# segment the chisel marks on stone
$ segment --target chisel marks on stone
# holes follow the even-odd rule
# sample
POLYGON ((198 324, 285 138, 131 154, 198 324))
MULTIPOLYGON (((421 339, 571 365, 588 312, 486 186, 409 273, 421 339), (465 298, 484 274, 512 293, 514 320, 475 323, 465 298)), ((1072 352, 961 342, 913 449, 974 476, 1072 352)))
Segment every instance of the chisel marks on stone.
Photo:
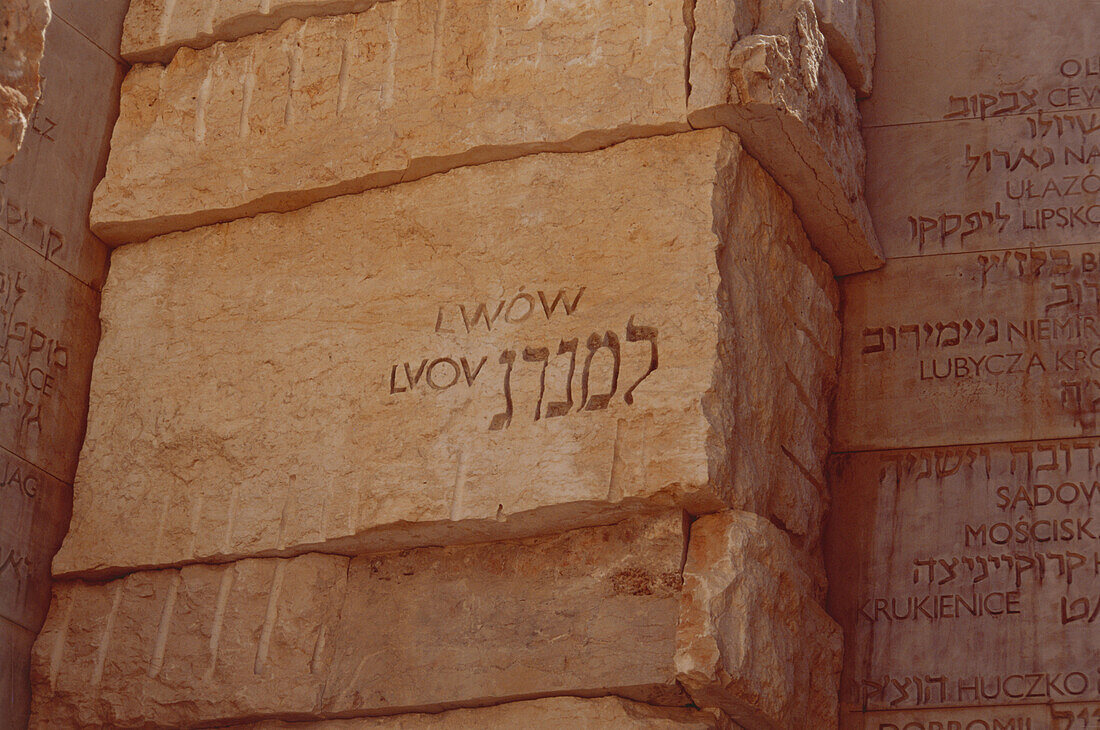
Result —
POLYGON ((263 674, 267 661, 271 638, 277 618, 279 597, 284 579, 287 561, 279 558, 275 569, 266 609, 265 617, 257 650, 254 668, 254 674, 263 674))
POLYGON ((91 681, 92 687, 98 687, 101 682, 108 650, 116 618, 121 601, 123 588, 125 580, 118 580, 113 593, 111 608, 104 622, 104 627, 97 650, 91 681))
POLYGON ((151 678, 156 677, 163 665, 165 653, 172 617, 173 617, 181 579, 181 571, 175 570, 170 580, 166 598, 159 624, 152 656, 146 674, 151 678))

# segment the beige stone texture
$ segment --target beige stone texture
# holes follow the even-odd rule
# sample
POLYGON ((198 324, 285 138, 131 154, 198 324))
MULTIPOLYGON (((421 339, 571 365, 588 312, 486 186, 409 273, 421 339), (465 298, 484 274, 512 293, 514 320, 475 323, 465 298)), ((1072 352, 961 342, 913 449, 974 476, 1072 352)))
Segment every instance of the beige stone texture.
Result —
POLYGON ((123 29, 121 51, 126 60, 132 63, 168 63, 180 47, 199 49, 208 47, 218 41, 232 41, 247 35, 273 30, 288 20, 364 12, 380 0, 217 0, 131 0, 123 29))
POLYGON ((813 0, 822 31, 826 38, 830 54, 840 65, 850 85, 860 97, 870 96, 873 86, 873 72, 876 53, 875 18, 872 0, 813 0))
POLYGON ((676 663, 681 683, 698 706, 718 708, 739 724, 751 729, 812 728, 836 727, 838 685, 842 643, 840 629, 816 600, 813 578, 803 569, 803 559, 783 532, 759 516, 742 512, 726 512, 702 517, 693 523, 684 574, 684 587, 677 644, 676 663))
POLYGON ((39 66, 43 53, 45 31, 51 17, 49 0, 9 0, 0 10, 0 166, 12 160, 21 145, 31 114, 40 92, 39 66))
MULTIPOLYGON (((198 50, 181 48, 168 65, 136 65, 127 76, 106 177, 98 189, 92 213, 93 230, 113 244, 140 241, 159 234, 268 211, 293 209, 335 195, 414 179, 448 169, 542 151, 589 151, 630 138, 725 124, 745 137, 746 147, 790 193, 816 247, 840 274, 877 267, 882 261, 862 196, 863 152, 854 97, 836 63, 828 56, 811 0, 767 2, 758 15, 698 3, 688 17, 680 0, 610 0, 542 5, 480 4, 464 0, 396 0, 375 4, 362 13, 288 20, 276 29, 198 50)), ((140 2, 132 12, 134 32, 149 41, 156 7, 140 2)), ((179 14, 192 18, 195 7, 181 2, 179 14)))
POLYGON ((836 404, 834 449, 843 451, 1097 435, 1100 409, 1100 335, 1096 316, 1100 246, 1084 245, 1061 248, 1037 248, 892 260, 881 271, 842 280, 845 311, 841 377, 836 404))
POLYGON ((676 682, 674 660, 685 536, 680 512, 545 538, 445 548, 423 548, 375 558, 309 554, 291 559, 261 559, 138 573, 104 584, 57 582, 53 609, 35 648, 32 680, 35 688, 32 727, 130 727, 151 725, 175 727, 254 719, 437 711, 458 706, 496 703, 540 694, 597 695, 611 693, 657 704, 687 704, 676 682))
POLYGON ((31 117, 23 146, 13 162, 0 169, 0 227, 70 274, 93 287, 100 288, 106 269, 107 247, 90 233, 88 218, 94 188, 106 165, 111 126, 117 113, 118 90, 124 74, 118 64, 79 33, 59 14, 46 31, 46 51, 41 65, 43 77, 42 94, 31 117))
POLYGON ((732 725, 722 716, 698 710, 651 706, 616 697, 585 699, 573 697, 555 697, 544 699, 511 703, 483 708, 460 709, 434 714, 417 714, 298 723, 267 721, 245 726, 235 726, 243 730, 482 730, 486 728, 567 728, 571 730, 732 730, 732 725))
POLYGON ((806 549, 816 544, 823 512, 828 395, 833 389, 839 340, 835 283, 807 241, 786 197, 727 131, 711 130, 626 143, 584 155, 547 154, 455 171, 408 184, 327 201, 293 213, 265 215, 169 236, 116 250, 104 296, 104 335, 97 358, 87 436, 76 482, 74 519, 54 574, 87 574, 194 561, 324 550, 352 553, 556 532, 677 504, 696 514, 730 507, 758 512, 782 522, 806 549))
POLYGON ((846 671, 841 693, 845 728, 881 727, 879 722, 962 720, 1034 718, 1033 728, 1066 728, 1064 703, 1096 701, 1095 624, 1100 586, 1100 534, 1095 517, 1100 495, 1096 466, 1100 461, 1100 439, 1074 439, 1020 442, 838 455, 833 482, 844 487, 836 490, 827 550, 832 567, 830 609, 844 627, 846 671), (1022 701, 1054 705, 1039 716, 1024 708, 1010 708, 1022 701), (914 678, 936 678, 919 688, 914 678), (978 708, 967 714, 953 708, 965 706, 978 708), (1059 713, 1060 720, 1052 726, 1050 711, 1059 713))

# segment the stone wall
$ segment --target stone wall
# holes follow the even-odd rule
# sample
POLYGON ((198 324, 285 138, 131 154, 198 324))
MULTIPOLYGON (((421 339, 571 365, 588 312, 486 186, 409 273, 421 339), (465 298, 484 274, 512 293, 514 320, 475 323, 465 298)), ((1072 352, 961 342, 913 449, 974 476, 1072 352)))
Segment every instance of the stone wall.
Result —
POLYGON ((1048 4, 973 1, 880 0, 876 5, 879 50, 874 94, 862 107, 868 152, 867 198, 888 263, 881 270, 840 280, 845 309, 841 377, 836 411, 834 497, 828 544, 832 613, 845 628, 846 667, 841 696, 844 728, 873 730, 964 729, 1087 730, 1100 720, 1097 626, 1100 554, 1097 550, 1100 330, 1100 248, 1100 59, 1096 50, 1097 4, 1088 0, 1048 4))
POLYGON ((120 46, 129 62, 105 171, 90 207, 91 231, 115 247, 102 297, 102 335, 91 376, 87 433, 74 475, 72 525, 53 563, 52 601, 32 656, 32 727, 192 727, 312 721, 316 727, 588 727, 835 728, 841 633, 823 609, 826 586, 821 549, 831 406, 841 349, 837 273, 865 272, 883 261, 863 197, 864 155, 855 96, 869 92, 873 24, 868 3, 773 0, 748 4, 613 1, 475 4, 466 0, 219 2, 134 0, 120 46))
POLYGON ((0 312, 3 337, 0 347, 0 698, 0 728, 24 727, 29 709, 29 664, 32 643, 46 616, 49 600, 50 561, 66 530, 71 512, 73 478, 83 435, 91 369, 99 335, 99 292, 105 276, 106 246, 88 230, 88 217, 94 186, 103 175, 124 65, 117 52, 125 3, 101 1, 93 11, 83 3, 55 0, 43 40, 43 24, 51 10, 43 1, 4 3, 0 58, 0 160, 14 158, 0 169, 0 312))

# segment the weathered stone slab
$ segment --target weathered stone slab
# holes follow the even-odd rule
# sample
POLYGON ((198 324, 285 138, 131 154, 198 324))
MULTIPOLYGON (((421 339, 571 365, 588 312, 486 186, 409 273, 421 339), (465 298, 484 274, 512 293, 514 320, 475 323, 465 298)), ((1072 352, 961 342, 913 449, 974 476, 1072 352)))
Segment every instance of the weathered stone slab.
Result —
POLYGON ((804 561, 784 533, 759 516, 741 512, 727 512, 703 517, 693 523, 684 574, 684 589, 676 660, 681 682, 698 706, 718 708, 747 728, 835 728, 837 709, 836 699, 841 657, 841 636, 839 628, 816 601, 813 578, 804 570, 804 561))
POLYGON ((585 699, 570 697, 554 697, 538 700, 509 703, 491 707, 454 710, 436 714, 417 714, 298 723, 271 721, 236 727, 249 730, 481 730, 485 728, 526 728, 561 727, 573 730, 732 730, 728 720, 722 716, 698 710, 651 706, 616 697, 585 699))
POLYGON ((28 119, 39 96, 40 79, 39 66, 43 53, 45 29, 52 17, 48 0, 15 0, 5 3, 0 12, 0 26, 2 30, 0 37, 0 165, 6 164, 13 159, 21 144, 28 125, 28 119))
POLYGON ((718 0, 698 0, 694 9, 695 29, 691 47, 688 108, 691 124, 696 127, 721 125, 739 133, 746 148, 789 193, 812 241, 839 275, 877 268, 883 263, 863 199, 864 149, 859 127, 859 114, 852 93, 837 63, 829 57, 811 0, 785 0, 766 4, 754 25, 746 5, 718 0))
MULTIPOLYGON (((700 3, 687 19, 680 1, 600 0, 597 4, 496 5, 459 0, 396 0, 376 4, 357 14, 289 20, 276 29, 201 50, 181 48, 168 66, 138 65, 127 75, 106 178, 98 189, 92 213, 93 230, 111 243, 137 242, 158 234, 275 210, 288 210, 339 194, 387 185, 462 166, 544 151, 589 151, 633 137, 685 131, 692 127, 727 125, 745 137, 749 149, 791 194, 814 243, 839 273, 875 268, 881 261, 862 195, 863 151, 854 99, 837 64, 828 57, 811 0, 767 4, 757 19, 746 12, 733 19, 700 3), (731 77, 752 76, 738 94, 731 92, 731 77), (737 37, 741 49, 731 55, 730 43, 737 37)), ((149 43, 157 6, 141 3, 132 12, 134 33, 149 43)), ((175 4, 171 17, 195 17, 193 4, 175 4)), ((232 5, 225 10, 261 22, 247 6, 232 5)))
POLYGON ((67 276, 7 234, 0 231, 0 332, 4 333, 0 349, 0 446, 61 480, 71 480, 76 469, 76 457, 81 439, 98 326, 96 292, 67 276))
POLYGON ((0 616, 35 632, 45 618, 49 602, 50 561, 60 545, 68 525, 71 509, 71 487, 5 450, 0 449, 0 563, 0 616))
POLYGON ((843 364, 836 408, 834 448, 841 451, 1095 435, 1100 404, 1100 330, 1100 274, 1097 244, 949 255, 890 261, 882 271, 843 280, 845 308, 843 364))
POLYGON ((852 88, 862 97, 870 96, 873 86, 872 74, 876 56, 875 17, 872 0, 814 0, 821 29, 827 40, 830 55, 838 62, 852 88))
POLYGON ((828 446, 825 404, 833 386, 839 335, 833 278, 808 244, 785 196, 726 131, 715 130, 631 142, 587 155, 542 155, 467 169, 305 208, 177 234, 115 251, 102 314, 105 332, 97 359, 88 432, 76 482, 74 522, 54 565, 55 574, 79 574, 255 555, 290 554, 324 544, 325 550, 356 552, 554 532, 677 504, 697 514, 728 506, 776 517, 808 548, 816 544, 822 513, 823 465, 828 446))
POLYGON ((46 54, 42 61, 43 91, 31 119, 23 147, 12 163, 0 169, 0 228, 80 280, 98 289, 105 273, 107 248, 89 232, 88 217, 94 188, 106 164, 111 125, 117 112, 117 94, 123 75, 117 63, 82 36, 62 19, 51 23, 46 34, 46 54))
POLYGON ((537 693, 583 695, 612 693, 656 703, 687 704, 676 683, 674 660, 685 536, 680 512, 533 540, 444 548, 424 548, 377 558, 349 558, 311 554, 291 559, 248 560, 221 566, 195 565, 176 570, 139 572, 106 584, 56 583, 53 609, 35 648, 33 726, 177 726, 276 717, 437 711, 461 704, 480 704, 525 698, 537 693))
POLYGON ((194 49, 206 48, 218 41, 232 41, 247 35, 276 29, 287 20, 362 12, 376 4, 380 0, 220 0, 214 3, 207 0, 131 0, 121 40, 123 56, 132 63, 145 62, 168 63, 176 51, 183 46, 194 49))
POLYGON ((845 628, 845 671, 840 701, 846 710, 845 728, 933 727, 946 721, 989 723, 1034 718, 1032 728, 1081 728, 1090 725, 1100 694, 1095 662, 1095 632, 1100 584, 1100 442, 1095 438, 1069 439, 852 454, 837 457, 832 521, 826 545, 830 574, 830 610, 845 628), (1052 705, 1038 715, 1026 705, 1052 705), (964 713, 957 707, 978 708, 964 713))

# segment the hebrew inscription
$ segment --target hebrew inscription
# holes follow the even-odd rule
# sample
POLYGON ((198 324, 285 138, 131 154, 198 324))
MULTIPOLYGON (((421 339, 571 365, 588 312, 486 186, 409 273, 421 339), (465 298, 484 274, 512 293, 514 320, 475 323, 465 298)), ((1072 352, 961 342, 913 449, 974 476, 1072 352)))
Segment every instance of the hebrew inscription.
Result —
POLYGON ((1092 638, 1100 611, 1100 438, 1071 439, 853 454, 836 457, 835 475, 845 486, 834 507, 852 527, 832 533, 832 551, 844 540, 854 540, 859 549, 847 567, 858 580, 833 584, 833 614, 845 625, 849 668, 841 699, 850 714, 847 727, 887 728, 942 727, 1092 728, 1100 698, 1100 668, 1092 638), (905 525, 888 528, 898 515, 905 515, 905 525), (1019 640, 1041 630, 1042 641, 1019 640), (1037 715, 1026 705, 1049 705, 1037 715), (954 713, 956 708, 989 708, 954 713))
POLYGON ((1049 60, 1021 86, 963 88, 943 94, 939 123, 885 126, 869 129, 869 203, 888 256, 907 256, 1036 245, 1087 243, 1100 241, 1100 80, 1094 56, 1074 55, 1049 60), (899 147, 908 150, 906 155, 893 154, 899 147))
POLYGON ((849 313, 845 321, 845 375, 842 379, 836 446, 837 450, 949 444, 962 433, 969 442, 1096 434, 1100 409, 1100 245, 1081 245, 964 254, 893 262, 886 270, 845 282, 849 313), (906 410, 883 407, 886 402, 905 402, 906 410))

